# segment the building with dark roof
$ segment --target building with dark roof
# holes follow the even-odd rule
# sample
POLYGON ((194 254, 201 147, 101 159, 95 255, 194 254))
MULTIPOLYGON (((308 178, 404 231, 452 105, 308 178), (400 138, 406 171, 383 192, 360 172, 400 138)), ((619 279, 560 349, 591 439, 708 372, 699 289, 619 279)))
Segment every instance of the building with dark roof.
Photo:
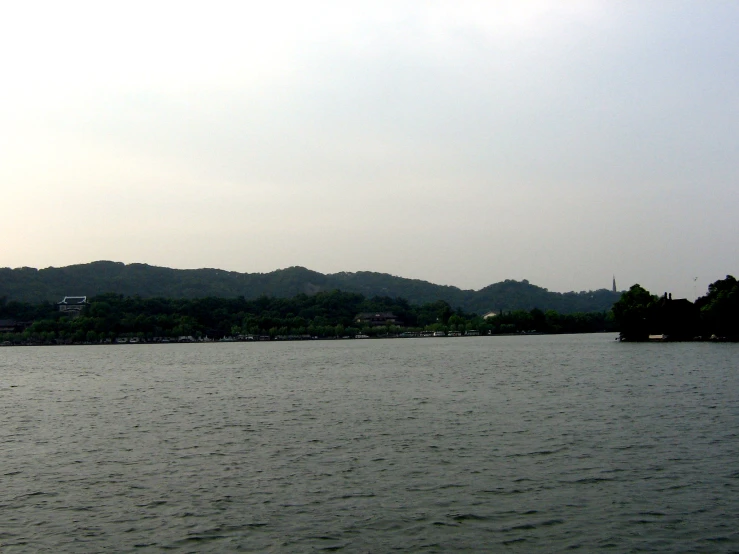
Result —
POLYGON ((673 340, 689 340, 698 335, 700 326, 700 309, 687 299, 672 299, 672 295, 666 293, 652 307, 650 317, 650 335, 655 334, 663 335, 673 340))
POLYGON ((357 315, 354 320, 359 325, 377 326, 396 325, 401 325, 401 323, 397 316, 390 312, 364 312, 357 315))
POLYGON ((70 315, 77 315, 89 304, 86 300, 86 296, 65 296, 63 300, 57 303, 59 311, 72 314, 70 315))
POLYGON ((0 322, 0 333, 12 333, 17 331, 16 321, 11 319, 2 319, 0 322))

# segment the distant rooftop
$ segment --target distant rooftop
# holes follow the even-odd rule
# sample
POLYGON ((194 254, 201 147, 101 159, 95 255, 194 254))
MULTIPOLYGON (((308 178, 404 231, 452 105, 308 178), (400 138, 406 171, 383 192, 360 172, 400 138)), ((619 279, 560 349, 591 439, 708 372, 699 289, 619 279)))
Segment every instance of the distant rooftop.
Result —
POLYGON ((86 296, 65 296, 63 300, 57 304, 61 305, 63 304, 66 305, 82 305, 87 303, 86 296))

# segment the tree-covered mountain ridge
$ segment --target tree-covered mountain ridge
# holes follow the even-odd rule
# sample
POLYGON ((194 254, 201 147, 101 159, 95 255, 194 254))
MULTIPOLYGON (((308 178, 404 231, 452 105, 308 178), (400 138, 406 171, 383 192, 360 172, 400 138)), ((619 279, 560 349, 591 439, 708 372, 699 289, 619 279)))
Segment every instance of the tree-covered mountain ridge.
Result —
POLYGON ((244 273, 215 269, 176 269, 139 263, 126 264, 112 261, 97 261, 91 263, 41 269, 29 268, 0 268, 0 297, 23 302, 57 302, 65 296, 80 295, 93 296, 105 293, 116 293, 130 296, 180 298, 231 297, 257 298, 264 295, 282 298, 333 290, 359 293, 369 298, 374 296, 401 297, 416 305, 441 300, 467 311, 482 314, 490 311, 529 310, 536 308, 564 313, 607 311, 622 295, 606 289, 589 291, 558 293, 532 284, 527 281, 504 280, 475 291, 382 273, 367 271, 324 274, 297 266, 265 273, 244 273))

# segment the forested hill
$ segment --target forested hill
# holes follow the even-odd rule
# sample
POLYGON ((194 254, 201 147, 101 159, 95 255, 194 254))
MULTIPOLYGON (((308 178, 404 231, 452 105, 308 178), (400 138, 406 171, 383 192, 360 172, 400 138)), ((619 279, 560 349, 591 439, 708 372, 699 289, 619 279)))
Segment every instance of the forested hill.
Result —
POLYGON ((621 295, 604 289, 584 292, 556 293, 523 281, 506 280, 475 291, 372 272, 340 273, 324 275, 298 266, 266 273, 242 273, 213 269, 182 270, 139 264, 99 261, 93 263, 46 269, 22 268, 0 268, 0 297, 10 301, 38 302, 42 301, 57 302, 65 296, 84 295, 89 297, 109 292, 132 296, 180 298, 224 297, 243 297, 251 299, 264 295, 289 298, 297 295, 337 289, 360 293, 369 298, 376 296, 403 297, 415 305, 443 299, 454 307, 481 314, 490 311, 543 309, 564 313, 607 311, 621 295))

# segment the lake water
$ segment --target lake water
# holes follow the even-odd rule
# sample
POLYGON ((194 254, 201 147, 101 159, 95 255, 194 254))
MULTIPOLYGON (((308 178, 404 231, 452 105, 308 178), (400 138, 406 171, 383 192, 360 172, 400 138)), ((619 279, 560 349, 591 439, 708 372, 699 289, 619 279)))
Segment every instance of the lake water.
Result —
POLYGON ((620 552, 737 552, 739 545, 739 344, 629 344, 601 335, 300 342, 0 348, 0 549, 4 552, 213 552, 250 551, 439 552, 458 551, 553 552, 575 549, 620 552))

